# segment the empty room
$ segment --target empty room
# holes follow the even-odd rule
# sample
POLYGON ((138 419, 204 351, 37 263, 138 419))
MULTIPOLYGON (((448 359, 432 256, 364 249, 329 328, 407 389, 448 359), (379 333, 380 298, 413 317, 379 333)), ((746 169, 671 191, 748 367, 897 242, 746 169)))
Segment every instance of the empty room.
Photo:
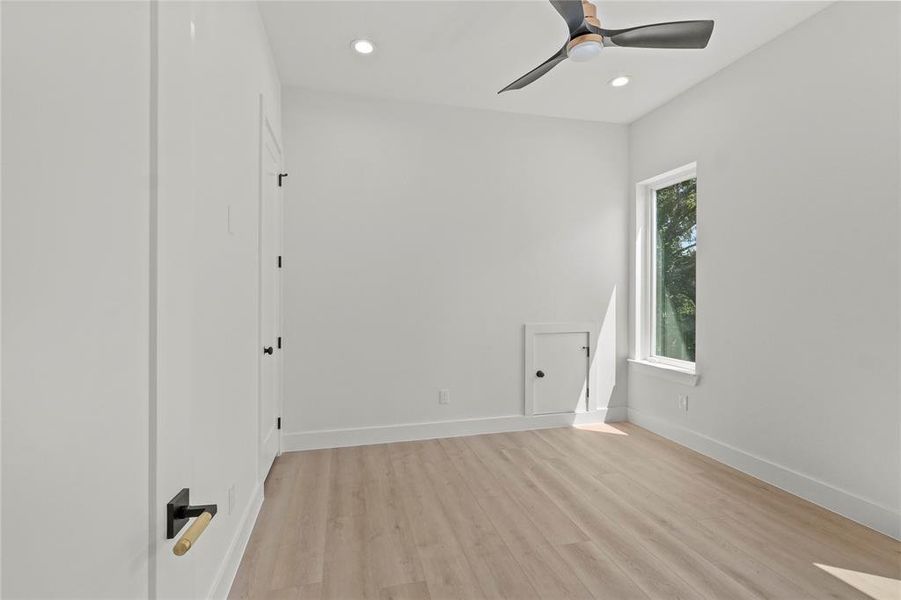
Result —
POLYGON ((0 0, 0 597, 5 599, 628 600, 901 600, 901 1, 383 0, 0 0))

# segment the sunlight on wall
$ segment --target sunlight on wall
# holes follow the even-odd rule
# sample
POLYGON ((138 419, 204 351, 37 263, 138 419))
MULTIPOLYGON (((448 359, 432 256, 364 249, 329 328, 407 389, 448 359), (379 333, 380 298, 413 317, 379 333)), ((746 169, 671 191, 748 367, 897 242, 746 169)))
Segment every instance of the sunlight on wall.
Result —
POLYGON ((600 328, 591 360, 590 371, 590 380, 594 386, 591 390, 592 399, 598 409, 608 407, 616 382, 616 351, 617 347, 616 326, 616 299, 617 287, 613 286, 607 306, 606 314, 600 328))
POLYGON ((897 579, 818 563, 814 563, 814 565, 876 600, 898 600, 901 596, 901 579, 897 579))

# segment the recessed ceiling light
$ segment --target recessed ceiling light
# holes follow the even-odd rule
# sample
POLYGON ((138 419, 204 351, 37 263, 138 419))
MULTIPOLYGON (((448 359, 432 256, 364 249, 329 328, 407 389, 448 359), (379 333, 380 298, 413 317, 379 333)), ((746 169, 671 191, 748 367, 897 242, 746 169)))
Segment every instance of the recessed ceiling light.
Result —
POLYGON ((371 41, 364 39, 357 39, 352 42, 351 46, 357 53, 362 54, 371 54, 375 49, 374 45, 371 41))
POLYGON ((627 76, 619 76, 610 80, 609 84, 613 87, 621 87, 625 86, 630 82, 630 78, 627 76))

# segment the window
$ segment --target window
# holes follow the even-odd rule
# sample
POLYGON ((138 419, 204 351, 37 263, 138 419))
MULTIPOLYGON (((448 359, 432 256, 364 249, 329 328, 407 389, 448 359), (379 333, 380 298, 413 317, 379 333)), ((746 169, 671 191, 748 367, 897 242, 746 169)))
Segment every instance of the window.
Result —
POLYGON ((639 300, 636 345, 636 359, 694 372, 696 349, 695 323, 696 318, 697 179, 695 165, 690 165, 638 184, 638 235, 637 296, 639 300))

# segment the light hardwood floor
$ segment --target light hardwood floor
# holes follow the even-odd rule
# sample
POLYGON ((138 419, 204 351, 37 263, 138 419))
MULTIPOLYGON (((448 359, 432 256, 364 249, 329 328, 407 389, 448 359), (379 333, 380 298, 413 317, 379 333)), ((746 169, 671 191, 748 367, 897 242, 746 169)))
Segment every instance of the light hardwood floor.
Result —
POLYGON ((567 428, 283 454, 275 463, 266 485, 266 499, 229 597, 233 598, 400 599, 423 598, 588 598, 621 599, 670 598, 740 599, 901 598, 901 543, 627 423, 617 423, 589 428, 567 428))

